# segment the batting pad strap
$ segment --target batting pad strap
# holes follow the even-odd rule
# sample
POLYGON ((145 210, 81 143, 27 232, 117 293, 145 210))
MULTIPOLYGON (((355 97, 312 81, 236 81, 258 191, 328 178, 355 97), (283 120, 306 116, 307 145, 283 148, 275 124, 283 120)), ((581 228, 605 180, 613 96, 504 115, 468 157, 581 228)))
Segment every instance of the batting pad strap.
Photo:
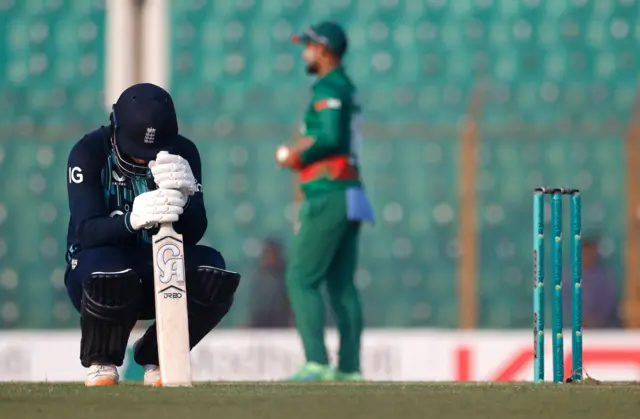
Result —
POLYGON ((240 277, 240 274, 236 272, 215 267, 206 265, 201 265, 196 268, 197 271, 203 270, 201 271, 208 271, 212 272, 215 271, 219 271, 224 275, 235 275, 239 277, 240 277))

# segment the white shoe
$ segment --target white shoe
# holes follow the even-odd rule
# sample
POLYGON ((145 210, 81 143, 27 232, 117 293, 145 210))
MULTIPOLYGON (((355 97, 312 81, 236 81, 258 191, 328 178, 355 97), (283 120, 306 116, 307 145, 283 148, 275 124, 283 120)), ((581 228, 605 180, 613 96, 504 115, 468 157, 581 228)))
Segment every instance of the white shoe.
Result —
POLYGON ((144 386, 162 386, 161 375, 159 366, 155 365, 144 365, 144 386))
POLYGON ((86 378, 85 382, 85 386, 91 387, 92 386, 113 386, 118 384, 119 380, 119 374, 117 369, 115 365, 92 365, 89 369, 86 378))

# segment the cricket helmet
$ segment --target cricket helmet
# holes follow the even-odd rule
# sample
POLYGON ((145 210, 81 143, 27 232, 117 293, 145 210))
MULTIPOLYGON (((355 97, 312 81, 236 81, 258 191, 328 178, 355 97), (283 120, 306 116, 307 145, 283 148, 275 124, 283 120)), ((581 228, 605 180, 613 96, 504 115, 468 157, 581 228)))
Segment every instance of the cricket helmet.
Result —
POLYGON ((140 159, 148 162, 155 159, 159 151, 171 152, 178 134, 178 126, 177 117, 173 101, 169 93, 159 86, 148 83, 140 83, 127 88, 120 96, 112 108, 111 121, 113 132, 112 142, 118 164, 125 173, 132 174, 138 174, 143 166, 146 172, 146 167, 135 163, 130 158, 140 159))

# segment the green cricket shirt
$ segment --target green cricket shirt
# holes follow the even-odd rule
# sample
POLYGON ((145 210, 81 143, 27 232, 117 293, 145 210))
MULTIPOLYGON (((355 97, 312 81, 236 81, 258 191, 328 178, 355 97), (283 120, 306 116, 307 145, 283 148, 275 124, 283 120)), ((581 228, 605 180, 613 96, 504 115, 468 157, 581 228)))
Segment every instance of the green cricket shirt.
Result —
POLYGON ((328 191, 341 190, 361 185, 359 169, 359 155, 362 139, 362 121, 361 108, 358 102, 356 89, 342 67, 338 67, 316 81, 312 87, 312 97, 304 117, 304 122, 301 129, 303 136, 314 139, 308 144, 302 144, 297 155, 302 189, 306 196, 328 191))

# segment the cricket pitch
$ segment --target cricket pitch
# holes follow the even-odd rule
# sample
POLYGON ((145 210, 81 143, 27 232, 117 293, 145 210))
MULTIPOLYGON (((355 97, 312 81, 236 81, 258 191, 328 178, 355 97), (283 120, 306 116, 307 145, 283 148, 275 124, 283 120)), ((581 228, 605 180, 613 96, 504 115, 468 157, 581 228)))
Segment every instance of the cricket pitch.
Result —
POLYGON ((144 418, 165 419, 194 419, 205 418, 244 419, 248 418, 301 419, 434 419, 559 418, 577 417, 584 418, 628 419, 637 417, 640 410, 640 385, 630 383, 589 385, 573 384, 555 385, 551 384, 535 385, 528 383, 489 384, 447 383, 376 383, 301 384, 279 383, 222 383, 198 384, 191 388, 148 388, 135 384, 125 384, 109 388, 86 388, 81 384, 47 384, 13 383, 0 384, 0 416, 4 419, 114 419, 144 418))

